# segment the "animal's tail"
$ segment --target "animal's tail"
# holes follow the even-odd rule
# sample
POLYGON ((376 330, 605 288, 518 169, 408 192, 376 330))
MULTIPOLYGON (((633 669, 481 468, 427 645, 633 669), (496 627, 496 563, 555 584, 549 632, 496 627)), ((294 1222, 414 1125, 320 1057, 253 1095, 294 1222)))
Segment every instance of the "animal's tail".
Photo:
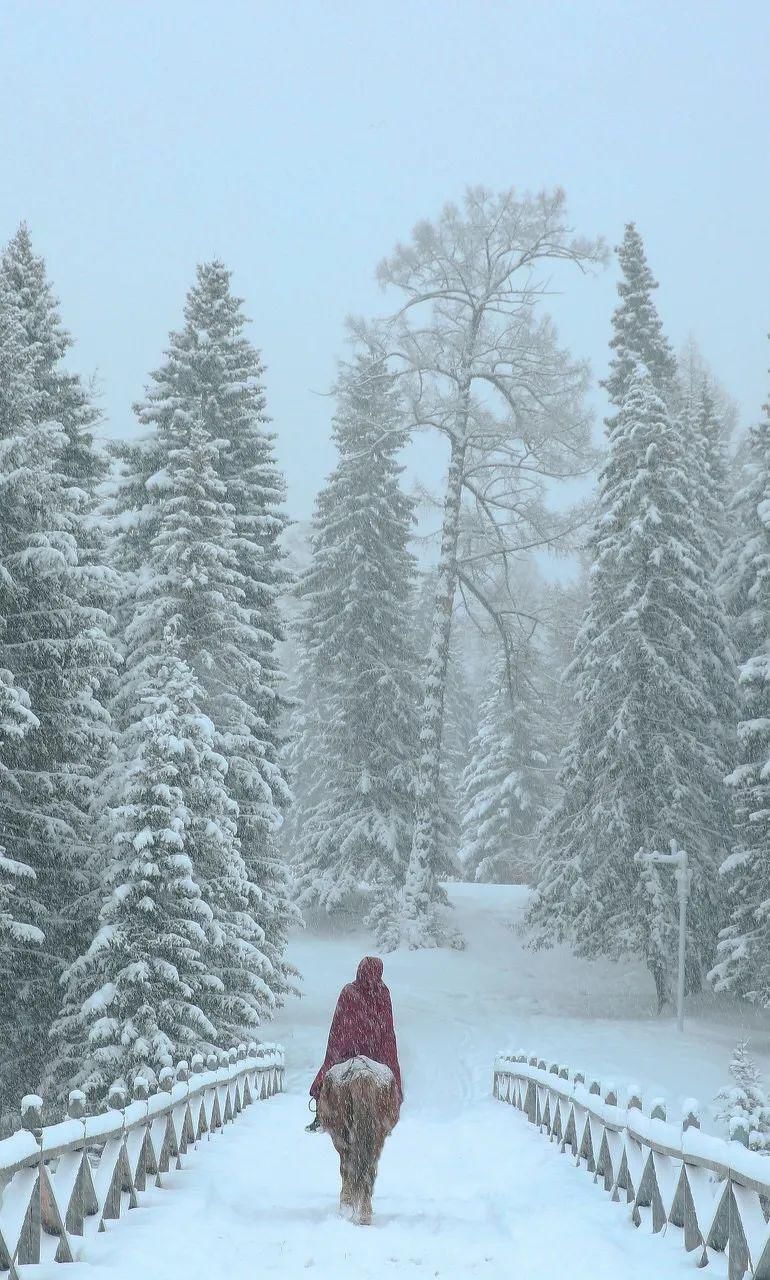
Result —
POLYGON ((348 1092, 347 1102, 351 1137, 351 1152, 354 1183, 364 1194, 371 1193, 384 1134, 381 1125, 382 1093, 374 1080, 364 1077, 356 1081, 348 1092))

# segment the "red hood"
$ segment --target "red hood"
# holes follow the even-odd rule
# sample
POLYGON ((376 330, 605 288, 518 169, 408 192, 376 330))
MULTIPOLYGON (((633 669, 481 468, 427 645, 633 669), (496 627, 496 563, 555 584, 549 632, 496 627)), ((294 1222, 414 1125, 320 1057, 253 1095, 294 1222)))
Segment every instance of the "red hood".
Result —
POLYGON ((371 990, 382 982, 383 962, 379 957, 367 956, 362 959, 358 966, 355 983, 364 989, 371 990))

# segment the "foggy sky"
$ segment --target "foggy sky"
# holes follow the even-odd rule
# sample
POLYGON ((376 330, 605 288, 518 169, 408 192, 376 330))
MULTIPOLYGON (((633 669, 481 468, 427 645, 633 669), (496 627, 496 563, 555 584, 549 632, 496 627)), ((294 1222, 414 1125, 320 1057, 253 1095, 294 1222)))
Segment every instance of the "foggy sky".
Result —
MULTIPOLYGON (((478 0, 270 0, 130 0, 0 0, 0 118, 2 122, 0 240, 6 241, 25 217, 36 249, 44 254, 77 345, 71 366, 99 378, 110 435, 133 432, 131 404, 160 360, 169 328, 177 326, 197 260, 219 255, 232 267, 266 363, 269 404, 289 485, 289 510, 302 519, 334 459, 328 438, 329 400, 323 397, 343 348, 343 317, 388 308, 373 279, 376 263, 421 217, 432 217, 468 183, 526 188, 563 185, 577 230, 618 243, 626 220, 636 220, 661 287, 658 300, 668 334, 677 347, 691 331, 740 407, 743 424, 755 419, 768 390, 770 113, 770 8, 764 0, 646 2, 478 0)), ((563 338, 601 374, 605 368, 615 280, 615 264, 595 280, 575 277, 570 293, 553 304, 563 338)), ((442 464, 427 441, 413 457, 422 478, 436 478, 442 464)))

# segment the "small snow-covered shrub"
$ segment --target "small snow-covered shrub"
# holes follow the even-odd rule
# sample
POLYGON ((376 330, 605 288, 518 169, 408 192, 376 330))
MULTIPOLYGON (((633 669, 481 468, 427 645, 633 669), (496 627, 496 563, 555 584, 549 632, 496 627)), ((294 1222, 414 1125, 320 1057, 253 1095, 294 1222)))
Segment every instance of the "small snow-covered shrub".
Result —
POLYGON ((750 1149, 770 1155, 770 1106, 763 1086, 761 1074, 748 1054, 748 1043, 740 1040, 734 1051, 729 1070, 734 1083, 718 1092, 715 1100, 718 1106, 717 1117, 726 1124, 731 1139, 737 1139, 747 1144, 750 1149))

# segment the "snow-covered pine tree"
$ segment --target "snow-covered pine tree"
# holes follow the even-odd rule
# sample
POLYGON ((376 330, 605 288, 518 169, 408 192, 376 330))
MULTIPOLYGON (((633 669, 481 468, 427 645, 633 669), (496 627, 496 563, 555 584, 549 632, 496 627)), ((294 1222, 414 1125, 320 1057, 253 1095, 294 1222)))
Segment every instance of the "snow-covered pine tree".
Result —
POLYGON ((573 580, 549 585, 544 594, 544 607, 546 622, 542 638, 542 652, 539 668, 540 683, 543 691, 544 733, 544 752, 548 760, 548 784, 550 796, 547 807, 549 813, 558 801, 560 790, 556 781, 562 754, 571 738, 576 712, 573 687, 567 673, 574 655, 575 642, 587 602, 588 576, 587 565, 581 563, 579 575, 573 580))
POLYGON ((394 943, 392 911, 405 875, 412 833, 414 761, 417 749, 418 661, 410 642, 410 616, 414 584, 414 561, 408 547, 414 521, 414 502, 400 489, 397 455, 405 440, 395 381, 377 350, 363 349, 340 372, 333 432, 340 459, 316 502, 312 541, 312 562, 297 588, 305 607, 299 632, 307 686, 314 687, 313 730, 307 739, 313 759, 300 762, 300 768, 315 771, 319 781, 302 816, 297 871, 302 903, 337 910, 366 886, 374 907, 369 916, 383 947, 394 943))
POLYGON ((729 481, 725 430, 713 389, 705 377, 691 402, 690 407, 694 435, 703 448, 701 454, 704 477, 702 506, 708 537, 708 549, 716 572, 721 564, 728 538, 727 521, 727 507, 729 499, 729 481))
MULTIPOLYGON (((0 264, 5 283, 19 310, 36 404, 34 419, 39 423, 56 422, 63 430, 66 438, 57 464, 67 491, 70 521, 77 544, 80 596, 82 603, 96 612, 106 635, 114 631, 111 613, 118 594, 118 577, 108 562, 105 523, 98 514, 99 488, 108 473, 108 458, 93 434, 101 416, 81 378, 64 364, 75 343, 61 320, 58 301, 48 278, 44 259, 34 253, 27 225, 23 222, 4 250, 0 264)), ((84 690, 82 720, 87 723, 92 745, 82 760, 92 778, 97 775, 108 753, 112 740, 105 705, 116 663, 114 651, 103 649, 108 664, 94 688, 97 697, 89 699, 84 690)))
POLYGON ((735 403, 713 375, 694 340, 690 337, 679 357, 677 397, 687 430, 691 438, 691 475, 696 483, 707 542, 707 550, 713 564, 713 575, 726 596, 724 577, 725 563, 732 532, 728 509, 735 490, 735 469, 730 460, 730 442, 736 428, 738 413, 735 403))
POLYGON ((621 302, 614 315, 613 356, 606 387, 617 413, 607 420, 609 451, 601 481, 600 516, 590 547, 595 562, 589 580, 589 602, 571 670, 577 692, 577 719, 560 778, 564 793, 544 831, 540 900, 532 911, 541 939, 574 932, 584 954, 637 950, 654 975, 660 1004, 665 1000, 674 930, 672 896, 656 868, 638 869, 631 861, 638 849, 665 848, 674 836, 696 862, 688 983, 695 988, 710 961, 718 914, 714 867, 730 834, 729 809, 721 779, 729 766, 731 709, 734 692, 734 658, 720 595, 711 527, 717 491, 705 462, 706 454, 676 377, 677 367, 652 299, 655 287, 639 234, 631 223, 619 252, 623 275, 618 286, 621 302), (651 684, 646 710, 640 675, 651 684), (659 734, 655 719, 667 717, 666 733, 659 734))
POLYGON ((59 1006, 59 974, 87 937, 94 901, 94 851, 89 838, 87 814, 95 768, 110 730, 98 694, 113 670, 113 650, 104 630, 109 622, 95 591, 96 571, 84 549, 83 496, 64 469, 71 443, 61 423, 48 418, 56 402, 44 394, 39 352, 28 331, 23 298, 0 269, 0 668, 13 671, 15 682, 26 691, 38 725, 16 743, 13 756, 13 787, 4 787, 0 825, 7 859, 36 873, 26 883, 29 923, 46 933, 45 953, 19 954, 13 1001, 3 1005, 3 1036, 16 1050, 2 1073, 9 1092, 19 1095, 37 1083, 41 1047, 59 1006))
MULTIPOLYGON (((649 267, 642 238, 633 222, 625 226, 623 243, 616 249, 622 273, 617 286, 620 302, 612 316, 613 330, 610 346, 613 352, 608 377, 602 382, 610 400, 619 412, 628 391, 638 363, 645 364, 656 390, 671 413, 675 410, 677 399, 677 362, 673 351, 663 331, 663 327, 652 296, 658 285, 649 267)), ((607 420, 608 431, 615 425, 615 418, 607 420)))
POLYGON ((537 826, 545 814, 550 779, 545 751, 543 696, 535 685, 534 655, 531 650, 517 652, 512 671, 505 662, 496 666, 480 709, 478 729, 471 745, 471 759, 463 774, 461 797, 462 819, 461 863, 468 878, 484 882, 507 883, 532 883, 536 868, 537 826))
MULTIPOLYGON (((728 435, 735 422, 736 409, 710 373, 694 342, 690 340, 680 360, 677 389, 678 417, 689 458, 684 482, 689 482, 692 506, 699 516, 704 569, 719 609, 720 643, 702 645, 703 681, 715 713, 711 733, 712 747, 721 760, 725 776, 731 772, 736 762, 738 707, 737 658, 730 621, 731 571, 729 565, 740 527, 730 527, 731 479, 728 466, 728 435)), ((730 851, 734 842, 734 808, 728 787, 715 794, 711 822, 714 847, 730 851)), ((724 895, 720 893, 717 913, 711 928, 717 934, 726 920, 724 895)))
POLYGON ((747 601, 745 593, 752 583, 745 576, 747 532, 756 522, 756 512, 752 508, 756 483, 756 461, 752 427, 737 437, 733 456, 729 460, 728 479, 727 514, 728 533, 719 575, 721 591, 738 660, 743 662, 750 652, 754 638, 751 625, 744 635, 745 622, 751 623, 751 614, 747 615, 747 601))
MULTIPOLYGON (((7 857, 5 848, 0 844, 0 990, 0 1001, 4 1010, 13 1007, 20 968, 19 957, 27 948, 39 946, 44 940, 43 932, 30 922, 29 886, 36 876, 30 864, 7 857)), ((28 694, 14 684, 12 673, 0 669, 0 812, 7 813, 18 801, 18 785, 13 772, 15 746, 31 730, 37 728, 38 722, 29 707, 28 694)))
POLYGON ((734 796, 735 845, 721 868, 727 895, 728 923, 721 933, 717 962, 710 976, 718 990, 728 990, 761 1005, 770 1007, 770 779, 767 774, 770 757, 770 532, 770 401, 759 423, 751 429, 743 486, 735 496, 733 511, 740 523, 730 582, 730 599, 734 620, 734 634, 739 660, 738 762, 728 780, 734 796))
POLYGON ((738 428, 740 415, 738 406, 735 400, 720 382, 702 352, 694 336, 690 335, 681 347, 677 358, 679 393, 681 399, 697 402, 704 385, 708 387, 724 444, 728 446, 738 428))
POLYGON ((51 1079, 63 1090, 76 1085, 98 1100, 115 1080, 131 1085, 138 1074, 153 1084, 161 1068, 179 1057, 231 1042, 206 1012, 223 994, 211 966, 211 950, 224 944, 210 905, 211 883, 201 892, 198 869, 237 855, 237 809, 223 787, 226 764, 217 747, 214 725, 201 711, 202 689, 181 654, 173 623, 168 625, 159 652, 145 661, 135 677, 133 716, 121 737, 122 782, 102 820, 112 849, 104 877, 107 893, 96 934, 88 950, 67 972, 64 1008, 54 1030, 56 1057, 51 1079))
MULTIPOLYGON (((724 604, 730 630, 735 613, 732 596, 737 564, 742 554, 742 534, 744 523, 734 502, 736 493, 743 488, 742 476, 746 460, 748 433, 737 439, 738 410, 734 401, 716 379, 694 341, 691 337, 679 357, 679 397, 688 418, 688 426, 692 439, 692 473, 702 468, 700 507, 704 518, 714 568, 713 572, 724 604), (730 447, 735 438, 736 448, 730 447)), ((737 710, 734 702, 732 713, 725 716, 725 725, 737 723, 737 710)))
POLYGON ((273 438, 267 430, 261 360, 246 337, 241 301, 230 293, 229 274, 219 261, 198 267, 196 283, 187 296, 184 328, 171 334, 165 362, 154 374, 145 402, 137 408, 140 421, 151 430, 145 440, 126 455, 124 477, 115 505, 120 534, 117 555, 132 587, 123 612, 134 665, 154 649, 169 617, 179 616, 183 653, 203 685, 205 709, 215 723, 228 764, 227 790, 239 807, 238 836, 252 896, 250 910, 261 936, 260 960, 252 975, 264 982, 263 1011, 293 988, 294 971, 284 958, 287 929, 299 916, 291 902, 288 871, 275 836, 290 797, 280 758, 282 700, 276 654, 281 628, 278 599, 286 581, 278 539, 286 521, 279 508, 285 486, 274 459, 273 438))
MULTIPOLYGON (((297 624, 304 608, 296 590, 292 590, 283 601, 286 636, 279 649, 282 669, 285 673, 285 706, 282 725, 284 743, 281 757, 292 792, 292 801, 279 832, 280 847, 287 862, 291 864, 296 857, 303 814, 314 802, 311 796, 318 780, 318 762, 313 747, 316 711, 318 699, 312 673, 301 652, 297 624)), ((297 583, 311 563, 312 522, 308 520, 292 522, 281 539, 286 555, 286 562, 291 581, 297 583)))
MULTIPOLYGON (((724 776, 731 772, 737 760, 736 728, 739 716, 737 656, 729 616, 729 592, 726 588, 725 569, 733 534, 729 525, 730 485, 724 422, 718 406, 717 393, 705 376, 691 401, 685 400, 680 413, 692 466, 688 473, 693 505, 697 504, 702 532, 703 561, 715 609, 715 619, 719 629, 718 642, 704 643, 702 647, 703 679, 714 714, 711 736, 714 750, 721 760, 724 776)), ((711 821, 715 846, 728 851, 734 843, 734 808, 729 790, 725 788, 715 795, 711 821)), ((720 913, 713 925, 718 931, 725 919, 723 897, 720 893, 720 913)))
MULTIPOLYGON (((680 366, 665 335, 653 296, 658 284, 649 268, 641 235, 633 223, 628 223, 618 254, 622 274, 617 286, 621 301, 613 315, 612 356, 609 375, 603 384, 618 413, 638 361, 647 367, 657 392, 676 421, 689 457, 680 478, 698 521, 696 545, 711 591, 720 585, 720 567, 725 549, 725 507, 727 498, 725 460, 725 429, 717 405, 717 395, 700 354, 691 341, 680 366)), ((735 721, 735 665, 728 638, 727 619, 717 618, 721 634, 717 642, 703 645, 703 676, 717 714, 712 729, 727 773, 733 758, 732 727, 735 721)), ((730 839, 729 806, 723 801, 719 821, 715 823, 718 842, 730 839)), ((606 424, 610 431, 618 420, 610 416, 606 424)), ((728 401, 723 393, 721 397, 726 414, 728 401)))
MULTIPOLYGON (((0 501, 4 519, 0 524, 0 601, 9 613, 11 597, 17 595, 17 586, 6 564, 12 544, 9 538, 12 511, 24 505, 30 496, 26 483, 34 456, 34 443, 31 416, 33 401, 30 376, 17 309, 12 307, 0 280, 0 501)), ((29 708, 29 697, 26 691, 17 687, 10 671, 3 668, 0 672, 0 832, 6 833, 21 806, 20 788, 12 767, 15 747, 20 739, 39 724, 29 708)), ((26 858, 20 858, 21 848, 15 843, 12 857, 2 847, 2 911, 3 933, 10 934, 15 921, 36 918, 38 913, 31 894, 25 902, 25 892, 36 875, 26 858)), ((8 1044, 13 1040, 13 1011, 19 977, 23 969, 13 944, 3 947, 2 986, 0 1005, 8 1044)), ((41 942, 44 935, 37 929, 30 941, 41 942)), ((0 636, 4 638, 4 624, 0 636)))
POLYGON ((732 1086, 720 1090, 715 1099, 717 1106, 716 1116, 726 1125, 730 1138, 740 1140, 751 1149, 766 1154, 770 1154, 770 1106, 763 1084, 761 1074, 749 1055, 747 1041, 739 1041, 734 1051, 729 1070, 734 1082, 732 1086))
MULTIPOLYGON (((207 686, 200 696, 204 709, 219 718, 217 743, 229 762, 232 743, 230 720, 224 720, 219 680, 253 679, 251 648, 254 644, 252 612, 243 604, 246 595, 235 549, 235 523, 233 509, 225 500, 225 485, 219 474, 219 456, 224 441, 210 437, 196 409, 180 408, 159 433, 165 445, 164 484, 144 570, 134 589, 134 617, 126 629, 126 679, 119 698, 120 723, 128 723, 147 669, 163 651, 168 626, 178 627, 182 652, 207 686)), ((262 1017, 268 1015, 279 993, 272 990, 273 960, 262 950, 266 935, 258 922, 264 889, 253 880, 242 856, 240 842, 222 845, 213 840, 199 849, 193 871, 206 905, 212 910, 217 943, 203 955, 211 978, 204 1007, 220 1039, 235 1039, 252 1032, 262 1017)), ((238 814, 237 804, 228 785, 234 815, 238 814)))
MULTIPOLYGON (((292 868, 295 895, 297 895, 297 867, 303 859, 302 844, 307 816, 321 803, 327 776, 331 766, 319 750, 320 735, 326 722, 324 696, 316 680, 313 661, 303 651, 295 618, 288 624, 293 651, 288 662, 287 699, 290 708, 286 718, 285 743, 282 759, 291 786, 293 801, 280 830, 280 843, 285 857, 292 868)), ((299 581, 307 566, 296 574, 299 581)))
POLYGON ((572 675, 576 688, 578 718, 560 778, 564 796, 544 827, 541 844, 543 867, 530 919, 541 942, 569 936, 581 955, 635 953, 645 958, 663 1004, 673 966, 675 894, 634 862, 638 850, 666 849, 672 836, 689 851, 693 873, 688 946, 693 986, 712 956, 719 852, 714 839, 714 816, 722 803, 722 755, 713 733, 717 714, 704 676, 704 652, 730 669, 721 611, 705 565, 702 528, 686 477, 688 453, 679 420, 673 422, 646 366, 639 363, 611 425, 607 458, 600 479, 600 510, 590 546, 593 559, 587 612, 577 639, 572 675))
POLYGON ((100 415, 77 375, 68 371, 62 364, 73 346, 72 337, 62 324, 57 301, 47 277, 44 259, 34 254, 27 225, 22 222, 16 234, 5 248, 0 266, 8 287, 16 297, 29 351, 33 384, 37 393, 39 419, 58 422, 68 438, 59 464, 69 483, 82 491, 89 511, 93 503, 96 489, 107 473, 106 455, 94 442, 93 429, 100 415))

